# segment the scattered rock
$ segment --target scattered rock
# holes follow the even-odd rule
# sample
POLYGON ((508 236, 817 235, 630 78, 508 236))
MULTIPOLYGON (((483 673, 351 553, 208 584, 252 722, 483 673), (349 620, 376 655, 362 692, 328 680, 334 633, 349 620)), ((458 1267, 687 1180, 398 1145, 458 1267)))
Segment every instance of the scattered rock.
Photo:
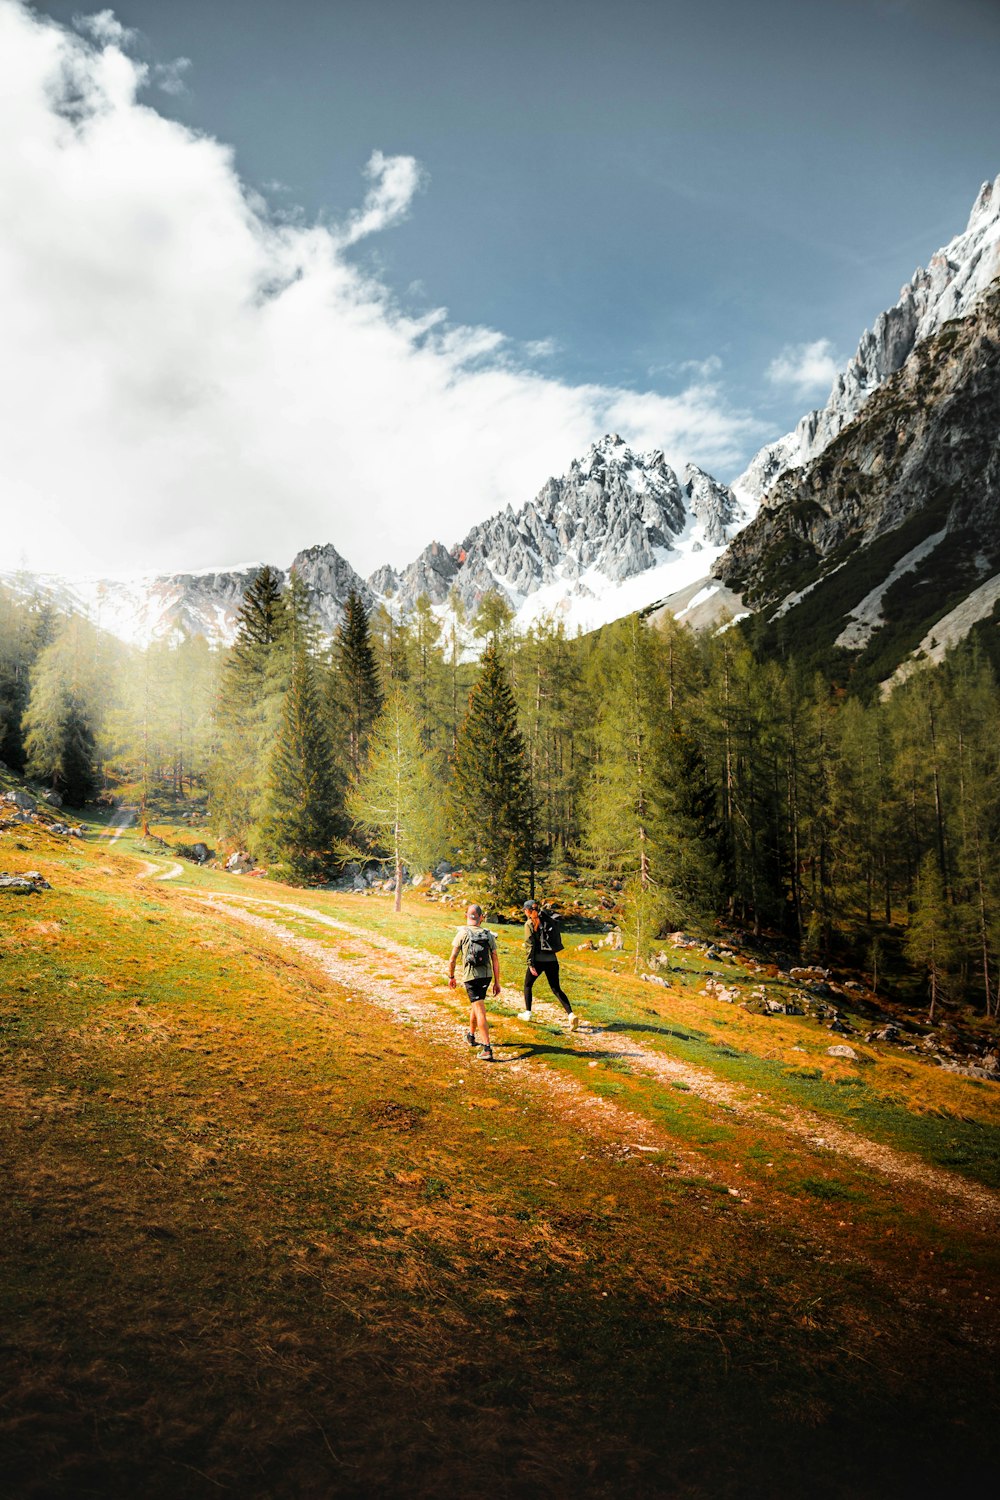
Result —
POLYGON ((709 978, 701 994, 710 996, 723 1003, 732 1004, 740 1001, 740 993, 738 989, 728 987, 713 978, 709 978))
POLYGON ((578 945, 577 951, 594 951, 594 943, 588 939, 578 945))
POLYGON ((37 811, 37 800, 23 789, 15 789, 4 794, 4 800, 24 812, 33 813, 37 811))
POLYGON ((827 980, 831 977, 830 970, 815 966, 794 967, 789 970, 790 977, 797 982, 804 983, 822 982, 827 980))
POLYGON ((840 1044, 829 1047, 826 1055, 853 1060, 857 1060, 858 1056, 857 1052, 850 1046, 844 1044, 840 1044))
POLYGON ((28 894, 51 889, 50 883, 37 871, 26 871, 14 874, 0 873, 0 890, 5 890, 17 894, 28 894))
POLYGON ((226 859, 225 866, 226 871, 239 874, 252 871, 254 866, 254 860, 246 851, 235 851, 226 859))
POLYGON ((865 1039, 867 1043, 875 1042, 896 1043, 900 1040, 901 1032, 896 1025, 890 1023, 866 1034, 865 1039))

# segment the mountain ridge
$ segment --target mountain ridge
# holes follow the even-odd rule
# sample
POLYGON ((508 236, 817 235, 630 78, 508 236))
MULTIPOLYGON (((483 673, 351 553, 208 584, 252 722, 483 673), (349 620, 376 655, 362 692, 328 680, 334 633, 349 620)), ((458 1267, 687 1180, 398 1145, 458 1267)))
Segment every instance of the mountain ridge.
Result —
MULTIPOLYGON (((547 614, 571 628, 588 629, 664 601, 699 629, 718 624, 721 618, 764 607, 770 617, 781 601, 770 597, 764 578, 752 575, 749 559, 774 571, 770 545, 759 545, 761 537, 796 536, 786 517, 772 525, 771 514, 804 500, 791 476, 808 472, 814 488, 820 461, 864 414, 869 404, 928 345, 975 310, 1000 270, 1000 176, 982 185, 964 229, 906 282, 896 304, 879 315, 836 380, 826 407, 807 413, 790 434, 762 448, 731 487, 691 463, 677 474, 659 449, 637 454, 616 434, 608 434, 516 510, 510 505, 475 525, 450 548, 435 539, 404 569, 383 564, 364 580, 331 542, 307 547, 282 572, 286 580, 293 567, 306 585, 321 632, 333 634, 349 590, 357 590, 369 609, 381 605, 400 619, 410 615, 423 595, 439 613, 455 602, 468 617, 490 590, 502 594, 523 626, 547 614)), ((182 633, 200 633, 223 645, 232 641, 242 595, 262 564, 120 579, 36 580, 52 602, 81 610, 113 633, 138 643, 182 633)), ((862 549, 887 527, 883 519, 857 531, 862 549)), ((813 549, 813 564, 822 569, 822 550, 813 549)), ((799 573, 809 572, 804 554, 799 573)))

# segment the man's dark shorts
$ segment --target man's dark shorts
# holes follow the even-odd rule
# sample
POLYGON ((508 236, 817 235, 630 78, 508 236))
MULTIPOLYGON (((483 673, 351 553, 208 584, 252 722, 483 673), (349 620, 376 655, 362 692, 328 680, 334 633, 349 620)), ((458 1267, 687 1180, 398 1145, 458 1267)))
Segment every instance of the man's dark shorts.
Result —
POLYGON ((471 1003, 485 1000, 491 979, 487 978, 476 978, 464 981, 464 985, 471 1003))

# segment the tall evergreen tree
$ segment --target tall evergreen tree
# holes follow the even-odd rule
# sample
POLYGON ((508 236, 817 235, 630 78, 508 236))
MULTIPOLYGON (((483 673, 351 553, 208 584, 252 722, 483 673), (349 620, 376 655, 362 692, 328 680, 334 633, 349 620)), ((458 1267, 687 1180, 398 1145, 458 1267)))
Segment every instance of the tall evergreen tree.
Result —
POLYGON ((347 755, 351 772, 355 777, 359 774, 366 742, 371 727, 381 708, 383 699, 375 653, 372 645, 367 615, 360 595, 353 588, 345 601, 343 619, 337 631, 333 655, 333 662, 336 675, 336 692, 345 723, 347 755))
POLYGON ((280 575, 268 566, 258 572, 247 589, 237 620, 236 639, 222 672, 218 708, 219 747, 209 778, 212 817, 222 833, 243 845, 251 844, 253 828, 262 814, 268 753, 277 732, 283 698, 289 682, 289 615, 284 603, 280 575))
POLYGON ((50 644, 57 632, 58 621, 52 606, 33 590, 32 581, 26 574, 18 578, 18 593, 0 584, 0 760, 19 771, 25 767, 25 750, 21 723, 29 700, 32 668, 42 651, 50 644))
POLYGON ((117 666, 125 649, 80 616, 70 616, 64 621, 59 633, 38 657, 32 668, 30 696, 22 723, 27 774, 46 781, 77 806, 91 795, 98 782, 96 743, 102 732, 117 666))
POLYGON ((337 808, 340 801, 313 665, 306 651, 299 647, 293 654, 290 685, 283 699, 277 736, 268 763, 263 812, 256 833, 261 852, 287 865, 295 878, 309 881, 323 878, 334 866, 333 844, 338 834, 337 808))
POLYGON ((911 962, 926 975, 929 1001, 928 1020, 933 1023, 939 1001, 949 996, 956 969, 957 952, 954 916, 946 900, 938 852, 932 849, 925 854, 919 869, 913 895, 913 907, 906 936, 906 953, 911 962))
POLYGON ((442 849, 443 791, 425 751, 419 721, 398 686, 392 690, 371 731, 367 757, 358 780, 348 793, 347 812, 355 824, 365 829, 391 857, 394 870, 396 912, 401 910, 403 865, 425 869, 442 849))
POLYGON ((532 836, 532 808, 528 758, 525 743, 518 726, 517 709, 509 680, 495 641, 491 640, 483 654, 480 674, 469 695, 468 710, 459 731, 453 763, 452 826, 468 867, 485 867, 495 898, 503 902, 517 900, 520 877, 529 865, 532 836))

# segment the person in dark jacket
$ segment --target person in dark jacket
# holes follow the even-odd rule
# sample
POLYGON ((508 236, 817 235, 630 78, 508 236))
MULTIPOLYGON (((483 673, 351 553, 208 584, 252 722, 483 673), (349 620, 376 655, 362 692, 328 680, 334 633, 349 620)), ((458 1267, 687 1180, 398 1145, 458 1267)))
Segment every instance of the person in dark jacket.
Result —
POLYGON ((570 1031, 577 1029, 578 1019, 560 984, 560 969, 556 950, 551 946, 553 921, 550 912, 541 912, 538 902, 532 899, 524 903, 526 970, 523 989, 525 1008, 518 1018, 531 1022, 532 1012, 533 985, 540 974, 544 974, 552 991, 566 1012, 570 1031))

